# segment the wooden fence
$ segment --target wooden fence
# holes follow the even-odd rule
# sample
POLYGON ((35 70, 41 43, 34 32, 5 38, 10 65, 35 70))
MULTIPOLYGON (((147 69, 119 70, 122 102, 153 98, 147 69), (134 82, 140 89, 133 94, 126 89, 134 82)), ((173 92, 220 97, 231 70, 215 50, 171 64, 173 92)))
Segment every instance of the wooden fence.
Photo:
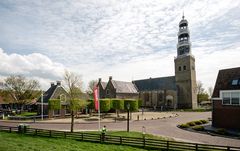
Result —
POLYGON ((44 129, 24 128, 19 129, 18 127, 0 126, 0 131, 14 132, 35 136, 39 136, 57 138, 74 139, 72 140, 85 141, 113 144, 126 145, 145 148, 154 149, 185 151, 195 150, 196 151, 207 151, 211 150, 218 151, 240 151, 240 147, 223 146, 193 143, 180 142, 154 139, 142 138, 130 137, 126 137, 110 135, 93 134, 93 133, 74 132, 74 133, 63 131, 48 130, 44 129))

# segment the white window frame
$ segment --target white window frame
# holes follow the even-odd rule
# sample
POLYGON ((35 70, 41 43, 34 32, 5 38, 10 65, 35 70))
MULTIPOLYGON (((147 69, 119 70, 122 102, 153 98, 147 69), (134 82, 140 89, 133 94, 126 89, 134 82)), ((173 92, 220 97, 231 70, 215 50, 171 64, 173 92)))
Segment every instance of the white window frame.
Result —
POLYGON ((239 99, 240 97, 240 90, 220 90, 220 97, 222 100, 222 105, 227 105, 236 106, 240 106, 240 102, 239 100, 239 104, 232 104, 232 100, 231 93, 234 92, 238 92, 239 94, 239 99), (226 92, 230 93, 230 104, 223 104, 223 93, 226 92))

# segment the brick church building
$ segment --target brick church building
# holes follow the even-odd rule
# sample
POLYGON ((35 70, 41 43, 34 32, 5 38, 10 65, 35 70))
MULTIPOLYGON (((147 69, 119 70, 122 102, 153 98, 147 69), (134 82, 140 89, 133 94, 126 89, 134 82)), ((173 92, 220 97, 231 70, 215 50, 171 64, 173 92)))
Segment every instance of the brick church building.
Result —
POLYGON ((98 84, 100 87, 100 98, 137 98, 143 100, 142 105, 146 107, 161 107, 170 109, 183 108, 189 108, 193 109, 197 108, 197 96, 196 89, 197 85, 196 82, 195 59, 193 55, 192 55, 190 38, 190 34, 188 26, 188 21, 183 17, 179 24, 178 40, 177 47, 177 56, 174 60, 175 64, 175 76, 162 77, 156 78, 137 80, 130 82, 118 81, 116 82, 112 81, 112 77, 110 77, 108 82, 102 82, 100 78, 98 84))

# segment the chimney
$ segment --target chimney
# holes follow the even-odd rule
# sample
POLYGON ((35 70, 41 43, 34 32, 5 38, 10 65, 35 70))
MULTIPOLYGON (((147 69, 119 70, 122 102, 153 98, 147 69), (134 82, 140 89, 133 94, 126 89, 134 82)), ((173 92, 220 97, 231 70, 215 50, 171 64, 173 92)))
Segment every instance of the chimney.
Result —
POLYGON ((57 81, 57 85, 60 86, 61 86, 61 81, 57 81))
POLYGON ((54 86, 54 82, 53 82, 50 83, 52 88, 54 86))
POLYGON ((109 76, 109 81, 113 80, 112 79, 112 76, 109 76))

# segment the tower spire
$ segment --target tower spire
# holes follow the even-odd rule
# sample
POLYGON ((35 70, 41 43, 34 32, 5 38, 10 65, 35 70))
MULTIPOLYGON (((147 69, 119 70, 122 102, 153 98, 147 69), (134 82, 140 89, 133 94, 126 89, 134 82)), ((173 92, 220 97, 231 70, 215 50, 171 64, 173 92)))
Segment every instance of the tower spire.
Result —
POLYGON ((183 15, 182 17, 183 21, 185 16, 184 15, 184 11, 183 9, 183 15))

